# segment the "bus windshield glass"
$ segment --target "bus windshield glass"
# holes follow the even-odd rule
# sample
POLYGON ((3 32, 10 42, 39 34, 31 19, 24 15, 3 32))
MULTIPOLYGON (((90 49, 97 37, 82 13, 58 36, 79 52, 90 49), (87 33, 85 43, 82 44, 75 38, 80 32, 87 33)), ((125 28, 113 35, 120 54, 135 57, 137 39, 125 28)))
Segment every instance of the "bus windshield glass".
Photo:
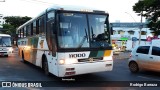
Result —
POLYGON ((11 38, 9 37, 0 37, 0 46, 9 47, 11 46, 11 38))
POLYGON ((109 40, 110 40, 108 26, 108 19, 107 15, 92 14, 80 13, 60 13, 59 16, 60 21, 59 24, 60 28, 58 34, 58 44, 60 48, 97 48, 101 47, 103 48, 108 47, 110 43, 109 40))

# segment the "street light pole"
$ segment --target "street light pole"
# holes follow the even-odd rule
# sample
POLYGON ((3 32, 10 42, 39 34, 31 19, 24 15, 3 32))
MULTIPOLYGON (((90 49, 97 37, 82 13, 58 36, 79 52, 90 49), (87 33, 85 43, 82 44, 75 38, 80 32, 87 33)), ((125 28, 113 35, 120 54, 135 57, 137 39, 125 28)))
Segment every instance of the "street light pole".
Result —
MULTIPOLYGON (((141 32, 143 27, 142 20, 143 11, 143 7, 142 6, 141 14, 141 18, 140 22, 141 24, 139 28, 140 28, 139 37, 139 44, 140 46, 141 38, 141 32)), ((142 1, 144 0, 140 0, 138 1, 142 1)))
POLYGON ((141 18, 140 22, 141 24, 139 28, 140 28, 139 37, 139 44, 140 46, 141 38, 141 32, 143 27, 142 18, 143 11, 141 11, 141 18))

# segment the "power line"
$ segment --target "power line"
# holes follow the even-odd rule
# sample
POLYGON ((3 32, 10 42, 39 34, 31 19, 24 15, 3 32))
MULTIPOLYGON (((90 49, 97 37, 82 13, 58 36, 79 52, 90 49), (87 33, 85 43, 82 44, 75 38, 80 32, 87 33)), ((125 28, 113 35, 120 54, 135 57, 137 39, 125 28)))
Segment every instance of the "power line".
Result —
POLYGON ((43 3, 44 3, 53 4, 51 3, 42 1, 36 0, 30 0, 33 1, 43 3))
POLYGON ((124 13, 128 14, 136 23, 136 21, 130 13, 126 12, 124 13))
POLYGON ((22 1, 35 3, 48 4, 54 4, 52 3, 47 2, 36 0, 20 0, 22 1))

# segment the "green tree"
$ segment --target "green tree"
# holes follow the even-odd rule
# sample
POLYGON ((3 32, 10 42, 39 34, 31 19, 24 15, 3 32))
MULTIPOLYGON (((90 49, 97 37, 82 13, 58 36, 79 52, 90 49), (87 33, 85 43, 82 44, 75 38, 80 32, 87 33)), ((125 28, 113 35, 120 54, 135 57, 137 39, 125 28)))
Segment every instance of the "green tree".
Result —
POLYGON ((13 26, 9 24, 3 24, 3 29, 5 30, 1 31, 6 34, 10 34, 11 36, 12 32, 13 34, 15 30, 14 26, 13 26))
POLYGON ((9 34, 13 37, 11 38, 15 40, 16 38, 16 30, 18 27, 26 22, 32 18, 30 17, 26 17, 28 16, 23 17, 17 16, 6 16, 8 17, 4 17, 6 24, 3 24, 3 27, 4 31, 3 29, 2 33, 9 34))
POLYGON ((32 18, 30 17, 26 17, 28 16, 23 17, 17 16, 6 16, 8 17, 4 17, 6 24, 3 24, 3 29, 4 29, 6 30, 2 32, 12 35, 15 35, 16 33, 16 28, 18 28, 18 27, 26 22, 32 18))
POLYGON ((148 19, 148 23, 147 25, 150 29, 151 30, 156 34, 154 35, 160 35, 160 0, 139 0, 133 7, 133 12, 134 10, 137 14, 138 12, 138 15, 142 15, 142 16, 146 17, 147 21, 148 19), (143 14, 142 12, 143 10, 143 14))
POLYGON ((23 17, 17 16, 7 16, 9 17, 4 17, 6 23, 11 25, 15 27, 16 28, 23 24, 32 18, 30 17, 26 17, 28 16, 23 17))

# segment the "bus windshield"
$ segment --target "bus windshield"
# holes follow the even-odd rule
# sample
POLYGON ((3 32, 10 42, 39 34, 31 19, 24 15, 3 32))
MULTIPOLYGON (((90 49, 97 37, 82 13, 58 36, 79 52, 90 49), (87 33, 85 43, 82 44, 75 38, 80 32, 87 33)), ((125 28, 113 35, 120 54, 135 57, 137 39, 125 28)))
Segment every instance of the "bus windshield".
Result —
POLYGON ((108 19, 107 15, 90 14, 74 13, 60 13, 59 16, 60 22, 59 24, 60 28, 58 34, 58 44, 60 48, 95 48, 104 47, 104 48, 109 46, 110 42, 109 32, 108 27, 108 19))
POLYGON ((9 37, 0 37, 0 46, 9 47, 11 46, 11 38, 9 37))

